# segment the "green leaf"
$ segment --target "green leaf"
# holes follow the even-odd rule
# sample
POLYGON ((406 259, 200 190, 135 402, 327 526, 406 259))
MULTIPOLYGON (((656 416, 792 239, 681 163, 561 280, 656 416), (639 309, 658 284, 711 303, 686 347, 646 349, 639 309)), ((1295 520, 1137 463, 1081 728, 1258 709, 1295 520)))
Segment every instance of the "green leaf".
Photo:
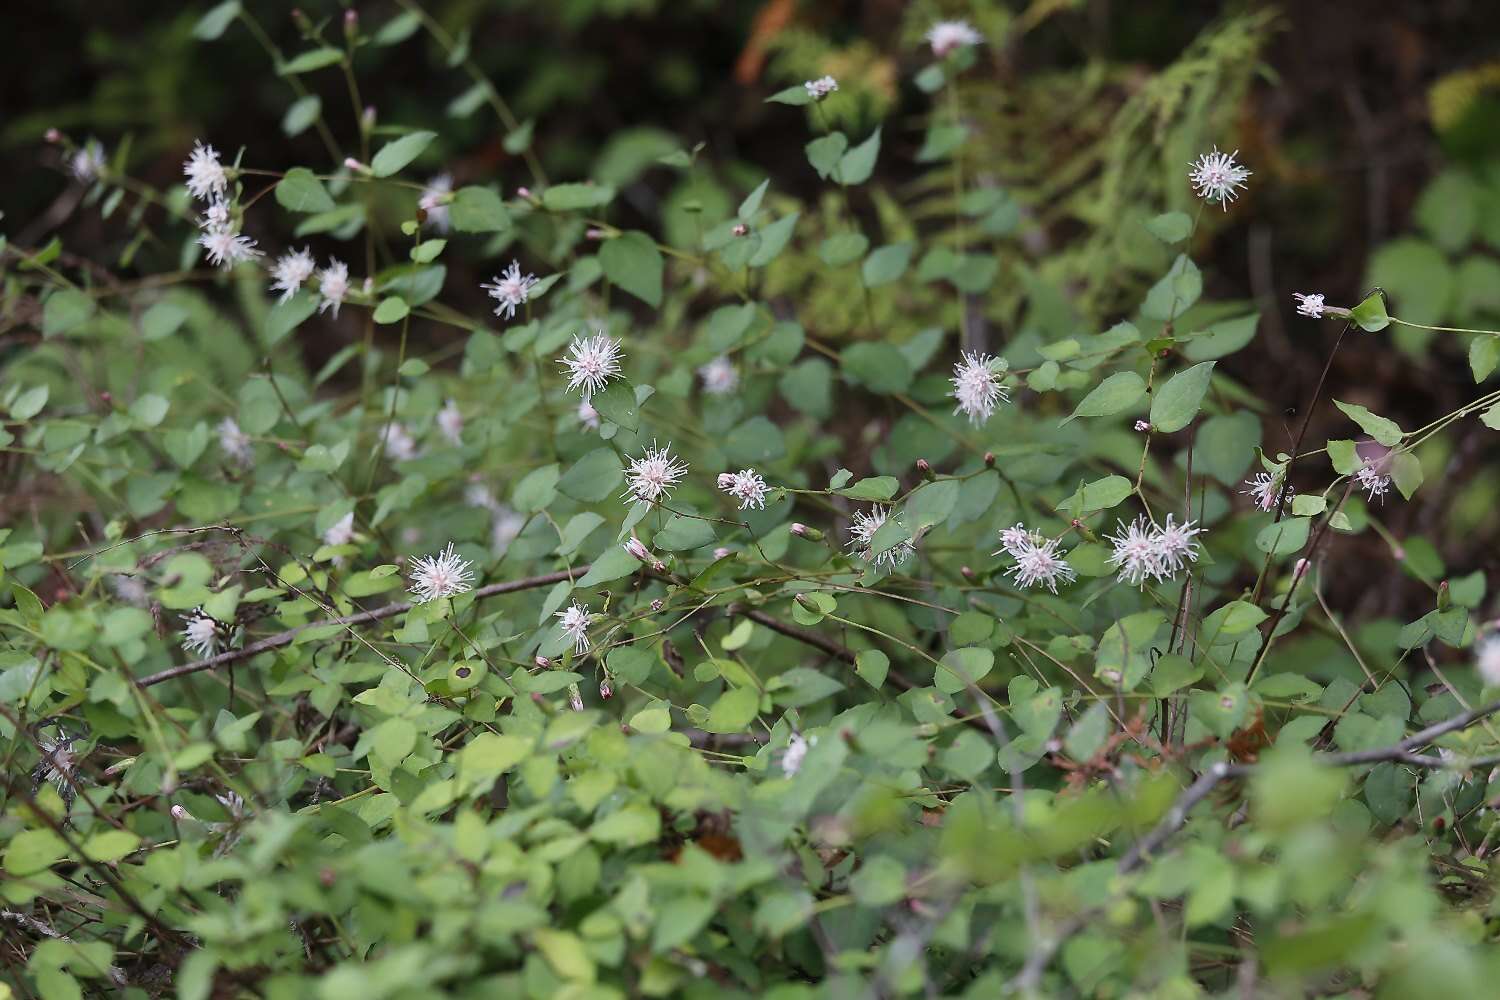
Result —
POLYGON ((876 287, 896 281, 905 273, 909 265, 913 251, 913 245, 909 243, 900 243, 881 247, 872 252, 865 260, 862 269, 862 276, 865 284, 869 287, 876 287))
POLYGON ((193 36, 199 40, 210 41, 220 37, 241 11, 241 3, 237 0, 226 0, 207 11, 198 21, 193 28, 193 36))
POLYGON ((283 76, 297 75, 340 63, 344 55, 339 49, 331 47, 323 47, 302 53, 280 67, 279 74, 283 76))
POLYGON ((405 300, 397 296, 390 296, 381 301, 374 311, 373 320, 378 324, 390 324, 400 321, 408 315, 410 310, 405 300))
POLYGON ((510 215, 499 195, 487 188, 475 186, 466 186, 457 191, 448 207, 451 227, 456 231, 471 233, 498 232, 508 230, 512 224, 510 215))
POLYGON ((140 836, 127 830, 109 829, 90 835, 83 845, 83 852, 86 857, 99 862, 113 862, 121 859, 138 849, 141 842, 140 836))
POLYGON ((1169 321, 1179 316, 1197 302, 1202 292, 1202 277, 1196 265, 1185 255, 1179 255, 1166 275, 1150 289, 1141 308, 1142 317, 1162 321, 1169 321))
POLYGON ((1377 332, 1386 328, 1390 322, 1385 306, 1384 295, 1378 291, 1371 294, 1350 311, 1350 317, 1361 329, 1370 332, 1377 332))
POLYGON ((838 180, 837 172, 841 161, 848 147, 848 139, 841 132, 834 132, 808 142, 805 148, 808 161, 821 178, 838 180))
POLYGON ((762 201, 769 185, 769 177, 760 183, 742 202, 738 209, 736 214, 739 219, 748 223, 760 209, 762 201))
POLYGON ((373 157, 370 164, 371 171, 377 177, 388 177, 398 173, 421 154, 436 136, 436 132, 426 131, 416 131, 392 141, 383 146, 373 157))
POLYGON ((801 213, 794 212, 759 230, 759 245, 748 262, 750 267, 763 267, 767 265, 779 255, 790 240, 801 213))
POLYGON ((804 106, 812 102, 812 98, 803 84, 797 84, 775 93, 764 99, 766 103, 779 103, 794 106, 804 106))
POLYGON ((878 126, 869 138, 843 155, 838 164, 838 179, 845 185, 857 185, 865 183, 871 177, 880 150, 881 140, 881 130, 878 126))
POLYGON ((1500 336, 1489 335, 1477 337, 1470 343, 1468 357, 1475 384, 1483 382, 1493 373, 1500 359, 1500 336))
POLYGON ((617 379, 609 383, 603 391, 594 394, 591 398, 591 405, 602 417, 619 425, 627 430, 633 431, 639 428, 639 408, 635 387, 625 379, 617 379))
POLYGON ((45 336, 53 336, 70 332, 82 326, 94 315, 96 308, 95 300, 83 292, 70 288, 64 288, 53 292, 44 302, 42 328, 45 336))
POLYGON ((1147 230, 1158 239, 1167 244, 1177 243, 1187 238, 1192 230, 1192 218, 1182 211, 1172 211, 1154 217, 1146 223, 1147 230))
POLYGON ((934 673, 934 687, 946 694, 953 694, 967 689, 970 684, 976 684, 992 670, 994 665, 994 653, 990 649, 975 647, 951 650, 943 656, 934 673))
POLYGON ((904 392, 910 387, 913 377, 911 366, 899 350, 887 343, 864 342, 852 345, 844 350, 840 356, 840 367, 846 377, 876 393, 893 393, 904 392))
POLYGON ((619 287, 655 308, 660 307, 663 293, 664 259, 654 240, 644 233, 632 231, 605 242, 599 251, 598 257, 606 278, 619 287))
POLYGON ((1150 421, 1154 430, 1165 433, 1175 432, 1189 425, 1198 412, 1209 385, 1215 362, 1210 361, 1200 363, 1173 375, 1154 397, 1150 415, 1150 421))
POLYGON ((1074 516, 1080 516, 1100 510, 1113 508, 1135 492, 1131 480, 1121 476, 1112 475, 1085 485, 1057 505, 1056 509, 1063 512, 1076 512, 1074 516))
POLYGON ((49 397, 50 387, 44 384, 29 389, 20 394, 10 406, 10 414, 13 419, 19 421, 28 421, 43 409, 49 397))
POLYGON ((862 257, 868 248, 870 240, 861 233, 841 233, 826 238, 819 247, 819 256, 829 267, 841 267, 862 257))
POLYGON ((42 871, 67 855, 68 848, 65 842, 49 829, 33 829, 20 832, 11 837, 5 853, 4 866, 9 875, 23 877, 42 871))
POLYGON ((1284 555, 1300 551, 1307 541, 1312 518, 1292 516, 1277 523, 1270 524, 1261 529, 1256 538, 1256 547, 1263 552, 1275 555, 1284 555))
POLYGON ((284 134, 289 137, 295 137, 317 122, 321 116, 321 99, 316 95, 309 95, 299 99, 289 106, 283 117, 281 125, 284 134))
POLYGON ((287 172, 275 188, 275 196, 278 203, 290 211, 302 213, 331 211, 337 206, 321 183, 309 169, 295 166, 287 172))
POLYGON ((609 203, 615 195, 615 190, 611 185, 582 183, 557 184, 543 191, 542 200, 543 205, 548 211, 559 212, 575 211, 601 207, 609 203))
POLYGON ((557 490, 565 495, 584 502, 597 502, 609 496, 618 488, 624 477, 619 458, 611 448, 601 447, 590 452, 574 464, 556 483, 557 490))
POLYGON ((886 654, 878 650, 862 650, 856 656, 856 661, 855 665, 856 673, 872 687, 878 689, 883 685, 889 671, 889 659, 886 654))
POLYGON ((1398 424, 1387 418, 1374 414, 1364 406, 1334 400, 1336 406, 1359 425, 1367 433, 1379 443, 1388 447, 1393 447, 1401 442, 1404 435, 1398 424))
POLYGON ((1061 422, 1065 424, 1080 417, 1098 417, 1112 415, 1135 405, 1146 393, 1146 384, 1140 376, 1133 372, 1117 372, 1107 377, 1081 400, 1072 413, 1061 422))
POLYGON ((1392 458, 1391 471, 1393 481, 1404 498, 1410 500, 1423 481, 1423 471, 1421 462, 1416 455, 1410 452, 1401 452, 1392 458))
POLYGON ((760 697, 759 692, 749 687, 729 689, 715 702, 702 726, 707 732, 721 734, 743 732, 757 716, 760 697))

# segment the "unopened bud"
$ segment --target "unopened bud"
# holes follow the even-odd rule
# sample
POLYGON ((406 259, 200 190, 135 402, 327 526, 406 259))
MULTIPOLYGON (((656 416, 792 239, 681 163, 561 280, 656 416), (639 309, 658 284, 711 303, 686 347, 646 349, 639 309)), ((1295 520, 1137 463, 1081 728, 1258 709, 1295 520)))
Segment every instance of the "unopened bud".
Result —
POLYGON ((612 698, 613 694, 613 689, 607 677, 601 681, 599 687, 599 694, 602 700, 608 700, 612 698))
POLYGON ((180 822, 195 821, 195 817, 184 807, 180 805, 175 804, 171 806, 169 811, 174 820, 180 822))
POLYGON ((344 30, 347 37, 352 38, 357 34, 359 23, 359 17, 357 12, 353 7, 345 10, 344 19, 344 30))
POLYGON ((716 547, 713 552, 713 558, 717 560, 725 558, 731 554, 732 550, 726 547, 716 547))
POLYGON ((1451 606, 1452 600, 1448 581, 1444 580, 1440 584, 1437 595, 1437 609, 1440 611, 1447 611, 1451 606))
POLYGON ((586 239, 593 241, 602 241, 605 237, 605 231, 596 227, 589 227, 585 233, 586 239))
POLYGON ((62 142, 62 134, 56 127, 48 128, 44 134, 45 141, 55 144, 62 142))
POLYGON ((372 173, 368 166, 352 156, 346 158, 343 165, 348 169, 355 172, 365 174, 372 173))
POLYGON ((372 276, 366 276, 361 284, 362 293, 367 296, 372 294, 375 286, 374 281, 372 276))
POLYGON ((1135 422, 1134 429, 1138 432, 1148 432, 1151 430, 1152 426, 1149 421, 1141 419, 1135 422))
POLYGON ((99 400, 105 404, 110 404, 112 401, 112 394, 106 390, 99 393, 99 400))
POLYGON ((918 472, 926 479, 930 481, 934 478, 930 464, 926 459, 918 459, 915 464, 918 472))
POLYGON ((569 705, 571 709, 576 712, 580 712, 584 710, 584 704, 580 694, 575 685, 569 696, 569 705))
POLYGON ((731 473, 720 473, 717 478, 717 485, 720 490, 729 490, 735 485, 736 479, 731 473))
POLYGON ((361 118, 361 127, 364 132, 368 133, 374 130, 377 119, 377 112, 375 106, 371 105, 364 108, 361 118))
POLYGON ((532 192, 527 186, 519 186, 517 189, 517 196, 523 199, 530 200, 532 197, 532 192))
POLYGON ((310 21, 306 14, 299 8, 293 8, 290 13, 295 25, 303 32, 307 32, 311 30, 312 26, 310 21))
POLYGON ((326 889, 330 889, 334 886, 336 879, 336 874, 331 868, 325 867, 320 870, 318 878, 320 885, 326 889))
POLYGON ((637 537, 632 535, 628 541, 622 545, 625 551, 639 562, 650 564, 655 564, 657 560, 637 537))
POLYGON ((971 567, 967 565, 960 566, 961 575, 966 579, 973 581, 976 575, 971 567))
POLYGON ((663 600, 658 598, 659 599, 653 599, 650 605, 652 611, 658 613, 663 610, 665 605, 663 600))
POLYGON ((534 660, 535 665, 541 669, 550 669, 552 665, 552 661, 547 656, 537 655, 534 660))
POLYGON ((737 237, 742 237, 748 234, 748 228, 746 224, 742 223, 737 223, 732 229, 732 234, 737 237))
POLYGON ((806 539, 815 541, 820 540, 824 537, 823 532, 819 530, 798 522, 794 522, 789 529, 792 534, 806 539))
POLYGON ((987 468, 993 468, 995 464, 996 458, 993 452, 987 451, 983 457, 984 463, 987 468))

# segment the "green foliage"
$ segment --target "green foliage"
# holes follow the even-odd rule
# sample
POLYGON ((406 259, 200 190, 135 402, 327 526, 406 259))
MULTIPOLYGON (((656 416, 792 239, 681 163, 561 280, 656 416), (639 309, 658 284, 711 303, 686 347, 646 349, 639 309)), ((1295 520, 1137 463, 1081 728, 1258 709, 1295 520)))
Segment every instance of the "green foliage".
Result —
MULTIPOLYGON (((298 54, 276 57, 282 130, 358 149, 368 164, 248 147, 225 156, 227 213, 271 259, 312 242, 320 271, 273 289, 258 259, 215 271, 197 258, 199 203, 181 186, 156 191, 122 158, 97 177, 97 225, 146 247, 148 265, 95 257, 85 242, 14 243, 35 228, 6 219, 3 315, 20 337, 0 376, 0 445, 17 516, 0 529, 0 734, 8 761, 0 814, 0 927, 13 982, 44 998, 108 992, 182 996, 1158 996, 1266 994, 1478 995, 1500 970, 1489 947, 1493 669, 1485 566, 1450 571, 1433 542, 1377 504, 1433 496, 1443 432, 1500 425, 1494 394, 1449 411, 1375 413, 1338 365, 1311 404, 1338 439, 1273 436, 1243 372, 1262 363, 1259 310, 1219 299, 1201 239, 1183 164, 1222 134, 1269 30, 1269 14, 1221 20, 1162 71, 1096 101, 1122 68, 1006 84, 980 79, 970 47, 906 68, 932 110, 921 138, 906 133, 872 70, 815 104, 800 84, 767 97, 791 155, 745 150, 752 167, 652 127, 605 137, 591 168, 537 140, 470 56, 471 39, 405 0, 375 22, 305 23, 298 54), (465 88, 428 131, 364 119, 346 135, 301 78, 428 47, 465 88), (462 124, 479 112, 528 185, 486 176, 451 191, 422 178, 486 145, 462 124), (1065 126, 1097 142, 1061 177, 1026 160, 1065 126), (1392 596, 1343 607, 1326 576, 1345 560, 1392 596), (1022 227, 1052 211, 1077 234, 1039 254, 1022 227), (1019 138, 1003 118, 1022 107, 1043 126, 1019 138), (579 360, 619 340, 619 358, 579 360)), ((1478 313, 1484 266, 1434 279, 1477 239, 1488 178, 1447 172, 1419 200, 1414 236, 1376 256, 1380 291, 1329 312, 1373 360, 1467 289, 1478 313)), ((207 43, 260 25, 237 1, 195 15, 182 30, 207 43)), ((828 46, 799 27, 775 40, 772 75, 818 62, 828 46)), ((987 46, 1014 51, 1035 24, 983 5, 987 46)), ((1500 363, 1500 334, 1466 329, 1469 374, 1482 383, 1500 363)), ((862 41, 843 51, 852 68, 899 64, 862 41)))

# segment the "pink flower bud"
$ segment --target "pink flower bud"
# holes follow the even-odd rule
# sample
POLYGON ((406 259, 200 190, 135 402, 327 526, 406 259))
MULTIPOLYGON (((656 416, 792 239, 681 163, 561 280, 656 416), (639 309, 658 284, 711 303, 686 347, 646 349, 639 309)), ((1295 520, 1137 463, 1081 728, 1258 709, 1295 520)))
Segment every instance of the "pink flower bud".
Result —
POLYGON ((737 223, 732 230, 733 235, 737 237, 742 237, 748 234, 748 228, 746 224, 742 223, 737 223))
POLYGON ((1134 425, 1134 429, 1138 432, 1147 432, 1151 430, 1151 424, 1145 420, 1137 420, 1134 425))
POLYGON ((580 712, 584 710, 584 704, 580 694, 576 690, 570 694, 569 703, 571 709, 576 712, 580 712))
POLYGON ((789 529, 791 534, 801 537, 807 537, 808 530, 806 526, 800 522, 794 522, 789 529))
POLYGON ((612 698, 613 694, 613 690, 608 677, 600 681, 599 692, 601 699, 608 700, 612 698))
POLYGON ((371 172, 369 167, 357 159, 351 156, 346 158, 343 165, 348 169, 360 173, 367 174, 371 172))
POLYGON ((537 655, 534 660, 535 665, 541 669, 550 669, 552 662, 549 658, 541 655, 537 655))
POLYGON ((633 535, 623 546, 627 553, 640 562, 651 564, 656 561, 645 545, 633 535))
POLYGON ((661 599, 655 599, 651 602, 650 606, 653 612, 661 612, 664 608, 664 601, 661 599))
POLYGON ((50 143, 59 143, 62 139, 62 135, 58 129, 54 128, 48 128, 45 133, 45 140, 50 143))
MULTIPOLYGON (((717 485, 720 490, 728 490, 734 487, 736 480, 732 474, 726 473, 720 473, 717 478, 717 485)), ((796 530, 795 524, 793 528, 794 534, 796 530)))
POLYGON ((591 227, 586 230, 585 236, 587 240, 596 241, 600 241, 604 239, 605 235, 602 229, 595 227, 591 227))
POLYGON ((519 198, 530 200, 532 197, 532 192, 528 187, 524 186, 517 187, 517 194, 519 198))
POLYGON ((169 811, 172 817, 179 822, 191 821, 195 818, 181 805, 175 804, 171 806, 169 811))
POLYGON ((716 560, 725 558, 731 554, 732 550, 726 547, 716 547, 713 553, 713 556, 716 560))

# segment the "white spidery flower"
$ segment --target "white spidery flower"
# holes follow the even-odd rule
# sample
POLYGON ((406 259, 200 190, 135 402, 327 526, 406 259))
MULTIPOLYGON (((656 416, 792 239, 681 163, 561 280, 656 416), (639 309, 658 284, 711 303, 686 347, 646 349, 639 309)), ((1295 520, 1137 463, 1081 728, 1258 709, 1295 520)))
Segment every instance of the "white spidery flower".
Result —
POLYGON ((982 41, 982 37, 966 20, 939 21, 929 29, 925 36, 935 57, 940 59, 958 48, 976 45, 982 41))
POLYGON ((1500 686, 1500 634, 1492 634, 1480 640, 1476 647, 1476 664, 1478 672, 1486 685, 1492 687, 1500 686))
POLYGON ((1163 576, 1174 575, 1182 570, 1188 562, 1197 562, 1200 544, 1195 537, 1205 529, 1193 526, 1198 522, 1190 520, 1180 524, 1174 523, 1175 515, 1168 513, 1165 524, 1155 529, 1153 536, 1157 551, 1158 564, 1161 568, 1163 576))
POLYGON ((1385 496, 1392 484, 1391 477, 1382 473, 1379 469, 1378 464, 1366 460, 1365 464, 1356 472, 1356 478, 1361 488, 1367 491, 1369 500, 1373 501, 1378 498, 1383 502, 1385 496))
POLYGON ((955 364, 951 381, 953 388, 951 395, 958 401, 954 413, 965 413, 972 424, 978 425, 988 420, 999 402, 1008 401, 1009 395, 1001 384, 1001 375, 991 367, 994 362, 1002 360, 983 353, 964 351, 960 362, 955 364))
POLYGON ((1113 551, 1108 561, 1119 571, 1118 581, 1143 588, 1148 577, 1162 577, 1162 569, 1159 561, 1160 549, 1150 522, 1143 514, 1127 527, 1123 522, 1117 522, 1117 534, 1105 537, 1113 543, 1113 551))
POLYGON ((1293 298, 1297 300, 1296 310, 1298 314, 1311 318, 1318 319, 1324 315, 1325 309, 1325 296, 1321 294, 1312 294, 1294 293, 1293 298))
POLYGON ((80 780, 76 770, 77 758, 72 738, 59 727, 54 737, 39 733, 36 740, 42 757, 32 772, 34 789, 45 783, 51 783, 67 808, 71 808, 76 794, 75 784, 80 780))
POLYGON ((292 297, 313 274, 316 269, 316 263, 309 249, 305 247, 302 251, 284 253, 271 265, 270 274, 273 279, 272 290, 281 292, 278 301, 284 303, 292 297))
POLYGON ((1246 489, 1239 492, 1252 498, 1256 507, 1262 511, 1271 512, 1285 502, 1286 496, 1284 468, 1274 473, 1261 472, 1243 482, 1246 489))
POLYGON ((462 432, 464 424, 464 418, 455 401, 449 399, 436 415, 436 423, 443 436, 454 446, 462 446, 462 432))
POLYGON ((116 598, 125 603, 143 608, 148 606, 150 602, 150 595, 144 580, 138 576, 123 574, 114 574, 108 579, 116 598))
POLYGON ((491 542, 493 550, 498 554, 504 554, 511 542, 521 533, 528 519, 504 504, 497 504, 492 513, 491 542))
POLYGON ((1236 163, 1235 158, 1239 150, 1226 154, 1216 148, 1210 153, 1201 155, 1192 165, 1189 175, 1189 179, 1197 195, 1208 203, 1218 202, 1226 212, 1229 202, 1235 199, 1238 188, 1244 187, 1246 179, 1251 175, 1251 171, 1236 163))
POLYGON ((398 422, 392 422, 387 427, 383 436, 384 443, 383 448, 386 455, 393 460, 404 461, 415 458, 418 453, 416 442, 406 429, 404 425, 398 422))
POLYGON ((200 607, 183 618, 185 625, 181 634, 184 649, 202 658, 211 657, 219 647, 222 636, 219 621, 205 614, 200 607))
POLYGON ((261 251, 257 250, 255 241, 228 227, 216 227, 205 230, 196 241, 206 250, 209 261, 213 264, 227 270, 239 263, 252 260, 263 255, 261 251))
POLYGON ((600 417, 589 401, 585 400, 580 402, 577 412, 577 418, 584 427, 590 430, 598 430, 600 425, 600 417))
POLYGON ((735 473, 723 473, 718 476, 717 483, 718 488, 739 502, 739 509, 744 510, 749 508, 764 509, 766 496, 769 488, 764 479, 752 469, 745 469, 735 473))
POLYGON ((1056 594, 1058 582, 1072 582, 1076 577, 1076 571, 1066 561, 1063 553, 1058 551, 1059 543, 1057 539, 1032 539, 1018 551, 1012 554, 1016 564, 1006 572, 1013 577, 1018 588, 1028 589, 1039 584, 1045 586, 1051 593, 1056 594))
POLYGON ((225 417, 217 426, 220 448, 229 458, 242 465, 249 465, 253 458, 253 446, 250 437, 245 434, 233 418, 225 417))
POLYGON ((1036 536, 1020 522, 1010 527, 1001 530, 999 534, 1001 550, 1014 558, 1018 558, 1020 553, 1026 549, 1036 545, 1036 536))
POLYGON ((794 777, 802 767, 809 749, 817 743, 817 737, 804 738, 801 734, 794 733, 790 737, 783 753, 781 763, 783 774, 787 777, 794 777))
POLYGON ((580 389, 585 402, 589 401, 594 393, 602 391, 609 379, 621 376, 620 363, 623 356, 620 340, 610 337, 600 330, 595 336, 584 338, 575 336, 570 345, 567 356, 557 360, 569 375, 568 390, 580 389))
POLYGON ((352 540, 354 535, 354 513, 350 511, 324 531, 322 538, 324 544, 331 547, 349 544, 352 540))
POLYGON ((452 176, 446 172, 432 178, 425 187, 419 201, 419 207, 426 213, 426 225, 446 234, 450 228, 450 218, 447 197, 452 191, 453 183, 452 176))
POLYGON ((68 168, 73 177, 81 183, 88 183, 100 177, 106 168, 103 146, 96 140, 89 140, 69 157, 68 168))
POLYGON ((628 502, 656 502, 668 496, 689 468, 671 454, 670 445, 659 449, 654 440, 652 446, 641 458, 631 460, 629 467, 625 470, 627 479, 627 490, 621 497, 628 502))
POLYGON ((830 75, 826 75, 818 79, 806 81, 803 86, 810 98, 814 101, 820 101, 839 89, 836 79, 830 75))
POLYGON ((231 212, 229 202, 222 197, 215 197, 201 216, 199 220, 200 228, 209 231, 231 228, 231 212))
POLYGON ((595 617, 585 605, 575 601, 567 608, 553 614, 559 618, 562 631, 573 641, 575 653, 581 655, 589 651, 590 643, 588 632, 590 624, 595 617))
POLYGON ((496 300, 498 304, 494 311, 495 315, 510 319, 514 317, 516 308, 526 302, 533 287, 539 282, 534 275, 522 275, 518 261, 513 260, 509 267, 489 283, 482 283, 480 287, 485 290, 490 297, 496 300))
POLYGON ((855 511, 853 523, 849 528, 850 538, 848 545, 850 554, 877 568, 885 567, 893 570, 903 564, 915 554, 915 542, 908 538, 878 553, 874 553, 871 542, 876 532, 892 515, 890 508, 876 505, 867 513, 855 511))
POLYGON ((706 393, 714 395, 722 395, 732 393, 739 385, 739 372, 726 356, 719 356, 697 369, 706 393))
POLYGON ((193 197, 200 200, 206 200, 212 195, 223 195, 227 189, 228 175, 220 161, 218 152, 210 145, 205 146, 200 140, 195 140, 195 146, 188 159, 184 163, 183 172, 187 179, 186 186, 193 197))
POLYGON ((333 317, 337 318, 339 310, 349 291, 349 274, 347 264, 335 258, 330 258, 329 265, 318 272, 320 303, 318 309, 319 314, 331 308, 333 317))
POLYGON ((473 579, 471 564, 456 553, 454 545, 451 541, 440 553, 415 560, 412 566, 409 589, 418 604, 465 593, 472 589, 473 579))

